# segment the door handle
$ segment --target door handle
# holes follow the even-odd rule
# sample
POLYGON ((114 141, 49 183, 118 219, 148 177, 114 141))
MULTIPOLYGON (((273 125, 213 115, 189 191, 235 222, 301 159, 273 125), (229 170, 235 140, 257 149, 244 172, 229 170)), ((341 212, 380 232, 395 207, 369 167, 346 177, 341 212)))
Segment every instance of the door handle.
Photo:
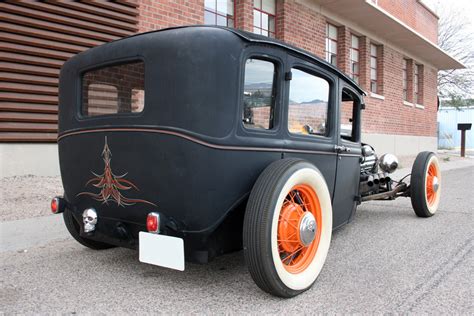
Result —
POLYGON ((336 145, 334 147, 335 152, 339 153, 346 152, 350 152, 351 150, 352 149, 343 145, 342 146, 336 145))

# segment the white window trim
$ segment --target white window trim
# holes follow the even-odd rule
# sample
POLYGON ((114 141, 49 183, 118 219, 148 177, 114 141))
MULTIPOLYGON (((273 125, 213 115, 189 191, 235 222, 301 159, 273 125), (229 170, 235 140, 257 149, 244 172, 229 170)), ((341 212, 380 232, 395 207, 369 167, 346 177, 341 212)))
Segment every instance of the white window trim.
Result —
POLYGON ((382 95, 371 92, 370 93, 370 97, 377 99, 384 100, 385 100, 385 97, 382 95))
POLYGON ((404 100, 403 103, 405 106, 414 107, 414 104, 410 102, 404 100))
POLYGON ((426 107, 423 105, 419 104, 415 104, 415 107, 420 109, 424 109, 426 107))

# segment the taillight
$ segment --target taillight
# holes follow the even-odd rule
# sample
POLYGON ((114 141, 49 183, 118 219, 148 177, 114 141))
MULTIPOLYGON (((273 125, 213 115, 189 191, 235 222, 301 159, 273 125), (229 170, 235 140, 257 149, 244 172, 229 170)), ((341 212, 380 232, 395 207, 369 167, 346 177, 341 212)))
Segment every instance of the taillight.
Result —
POLYGON ((158 213, 152 212, 147 215, 146 225, 148 232, 153 233, 159 233, 160 217, 158 213))
POLYGON ((62 213, 63 212, 66 205, 66 203, 63 199, 59 197, 56 197, 51 200, 51 212, 54 214, 62 213))

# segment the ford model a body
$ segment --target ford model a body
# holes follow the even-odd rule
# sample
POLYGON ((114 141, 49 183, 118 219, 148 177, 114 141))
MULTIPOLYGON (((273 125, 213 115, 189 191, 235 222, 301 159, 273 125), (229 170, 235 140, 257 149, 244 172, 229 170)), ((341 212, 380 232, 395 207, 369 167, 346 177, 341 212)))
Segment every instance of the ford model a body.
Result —
POLYGON ((439 200, 439 166, 434 155, 426 152, 419 155, 413 169, 411 184, 393 181, 389 174, 398 166, 394 155, 385 155, 378 159, 371 146, 360 143, 360 113, 364 106, 362 89, 335 68, 314 56, 275 40, 231 29, 212 27, 184 27, 142 34, 93 48, 72 58, 62 68, 60 81, 59 150, 64 196, 52 199, 52 211, 64 214, 65 224, 73 237, 85 246, 96 249, 119 246, 139 249, 140 261, 183 270, 185 261, 205 262, 219 254, 243 248, 252 277, 263 290, 284 297, 294 296, 312 285, 323 266, 331 238, 332 229, 342 226, 352 218, 358 204, 369 199, 393 199, 399 196, 410 196, 417 215, 427 217, 435 213, 439 200))

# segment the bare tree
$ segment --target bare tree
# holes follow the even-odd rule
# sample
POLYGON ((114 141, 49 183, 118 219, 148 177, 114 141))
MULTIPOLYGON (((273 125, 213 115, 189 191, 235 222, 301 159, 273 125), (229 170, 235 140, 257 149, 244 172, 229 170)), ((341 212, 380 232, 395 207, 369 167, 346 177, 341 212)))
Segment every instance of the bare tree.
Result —
POLYGON ((470 23, 466 16, 466 13, 459 9, 455 9, 444 2, 444 6, 438 6, 438 11, 440 15, 438 44, 441 48, 466 66, 466 69, 441 70, 438 75, 438 87, 440 99, 444 100, 445 104, 457 107, 464 105, 465 101, 474 95, 474 35, 469 31, 470 27, 470 23))

